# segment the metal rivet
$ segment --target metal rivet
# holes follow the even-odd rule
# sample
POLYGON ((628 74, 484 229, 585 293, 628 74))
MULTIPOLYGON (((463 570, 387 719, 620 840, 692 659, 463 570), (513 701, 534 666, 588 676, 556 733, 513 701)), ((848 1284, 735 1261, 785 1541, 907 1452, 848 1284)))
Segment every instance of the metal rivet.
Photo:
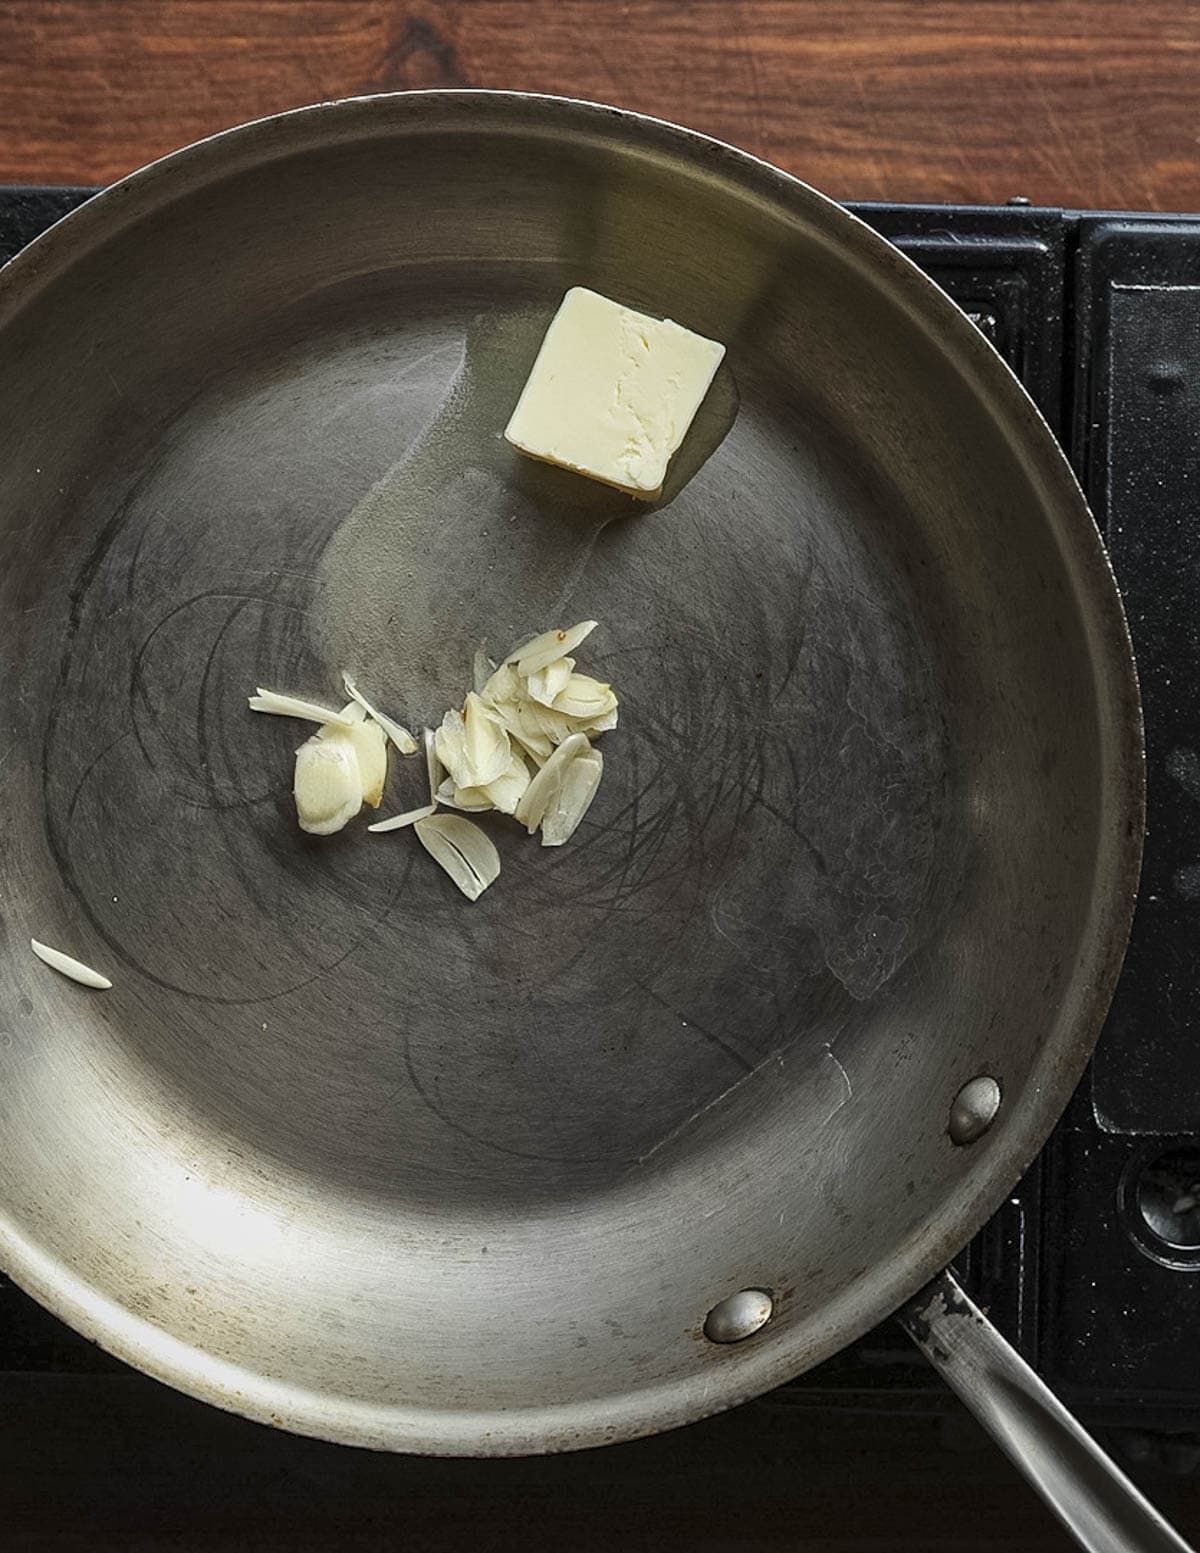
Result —
POLYGON ((1000 1108, 1002 1095, 999 1083, 992 1076, 982 1075, 968 1081, 959 1091, 951 1106, 948 1125, 948 1135, 955 1145, 966 1145, 975 1142, 990 1128, 1000 1108))
POLYGON ((747 1288, 727 1297, 711 1308, 704 1325, 704 1335, 712 1342, 725 1344, 739 1342, 759 1331, 769 1320, 773 1312, 773 1301, 769 1292, 761 1289, 747 1288))

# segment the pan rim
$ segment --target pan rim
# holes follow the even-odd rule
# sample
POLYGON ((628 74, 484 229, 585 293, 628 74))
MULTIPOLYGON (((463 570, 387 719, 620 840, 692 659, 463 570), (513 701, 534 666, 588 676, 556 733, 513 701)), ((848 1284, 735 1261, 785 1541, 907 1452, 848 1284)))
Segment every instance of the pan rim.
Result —
POLYGON ((204 182, 230 175, 244 157, 254 161, 295 154, 357 127, 364 138, 415 129, 481 128, 502 132, 573 133, 647 152, 659 151, 766 203, 783 218, 814 221, 937 336, 988 402, 1038 492, 1080 594, 1080 613, 1091 649, 1103 758, 1100 772, 1110 846, 1097 854, 1090 918, 1083 926, 1070 1015, 1060 1012, 1058 1039, 1045 1039, 1029 1085, 1035 1096, 982 1146, 959 1188, 885 1270, 875 1270, 869 1297, 852 1284, 822 1313, 819 1339, 775 1333, 770 1343, 709 1351, 712 1362, 700 1375, 582 1402, 504 1413, 375 1405, 292 1387, 189 1346, 109 1299, 34 1245, 0 1213, 0 1263, 18 1285, 112 1354, 193 1396, 287 1430, 349 1444, 422 1453, 497 1456, 582 1448, 644 1435, 705 1417, 778 1385, 833 1354, 893 1311, 950 1260, 993 1213, 1038 1152, 1069 1099, 1098 1038, 1120 970, 1136 898, 1144 827, 1145 785, 1140 701, 1128 627, 1107 554, 1079 483, 1049 427, 1009 367, 951 300, 904 255, 839 204, 777 167, 716 139, 648 115, 568 97, 455 88, 349 97, 302 107, 226 129, 145 165, 66 215, 0 270, 0 326, 92 245, 204 182))

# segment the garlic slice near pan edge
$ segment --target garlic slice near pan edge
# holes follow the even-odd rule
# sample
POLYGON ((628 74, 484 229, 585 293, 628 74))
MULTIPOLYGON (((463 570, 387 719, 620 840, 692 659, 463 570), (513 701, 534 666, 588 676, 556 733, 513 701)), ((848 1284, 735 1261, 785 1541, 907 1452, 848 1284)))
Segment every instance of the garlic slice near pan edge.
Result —
POLYGON ((84 986, 98 990, 110 990, 113 984, 108 977, 61 951, 31 938, 30 943, 33 953, 46 964, 68 978, 84 986))

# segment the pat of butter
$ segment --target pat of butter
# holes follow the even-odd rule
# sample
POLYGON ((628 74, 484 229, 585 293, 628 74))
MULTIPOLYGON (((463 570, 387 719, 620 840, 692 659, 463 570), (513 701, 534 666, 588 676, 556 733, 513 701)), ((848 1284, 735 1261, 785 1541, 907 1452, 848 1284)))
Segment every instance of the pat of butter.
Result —
POLYGON ((507 440, 526 454, 604 482, 645 500, 660 495, 669 460, 680 446, 725 353, 725 347, 675 323, 638 313, 584 287, 568 289, 548 331, 505 433, 507 440))

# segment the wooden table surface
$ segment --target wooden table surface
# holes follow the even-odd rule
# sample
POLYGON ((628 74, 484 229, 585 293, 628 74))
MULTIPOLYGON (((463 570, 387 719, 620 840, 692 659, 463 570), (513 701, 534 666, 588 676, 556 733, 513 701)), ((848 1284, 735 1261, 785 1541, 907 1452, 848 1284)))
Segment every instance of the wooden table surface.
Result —
MULTIPOLYGON (((1200 5, 1174 0, 548 0, 406 4, 375 0, 0 0, 0 182, 102 183, 199 136, 260 115, 339 95, 428 86, 517 88, 602 99, 679 121, 765 156, 841 198, 994 202, 1019 194, 1052 205, 1200 209, 1200 5)), ((820 1553, 893 1548, 1064 1551, 1068 1541, 991 1447, 948 1457, 925 1432, 872 1421, 813 1426, 812 1438, 768 1439, 753 1413, 584 1461, 512 1468, 397 1464, 311 1445, 237 1423, 134 1382, 127 1402, 105 1394, 103 1418, 39 1385, 7 1412, 14 1431, 3 1452, 12 1467, 0 1504, 15 1549, 322 1547, 393 1547, 391 1523, 412 1547, 521 1548, 544 1532, 547 1545, 815 1550, 820 1553), (764 1442, 753 1470, 719 1478, 730 1440, 743 1434, 764 1442), (665 1510, 656 1479, 673 1484, 665 1510)), ((1200 1486, 1168 1481, 1153 1492, 1193 1535, 1200 1526, 1200 1486)))
POLYGON ((0 181, 105 182, 164 152, 225 126, 304 103, 349 94, 427 86, 518 88, 605 100, 682 122, 769 158, 840 198, 993 202, 1017 195, 1053 204, 1175 210, 1200 207, 1200 7, 1191 0, 681 0, 471 0, 416 4, 371 0, 0 0, 0 181))

